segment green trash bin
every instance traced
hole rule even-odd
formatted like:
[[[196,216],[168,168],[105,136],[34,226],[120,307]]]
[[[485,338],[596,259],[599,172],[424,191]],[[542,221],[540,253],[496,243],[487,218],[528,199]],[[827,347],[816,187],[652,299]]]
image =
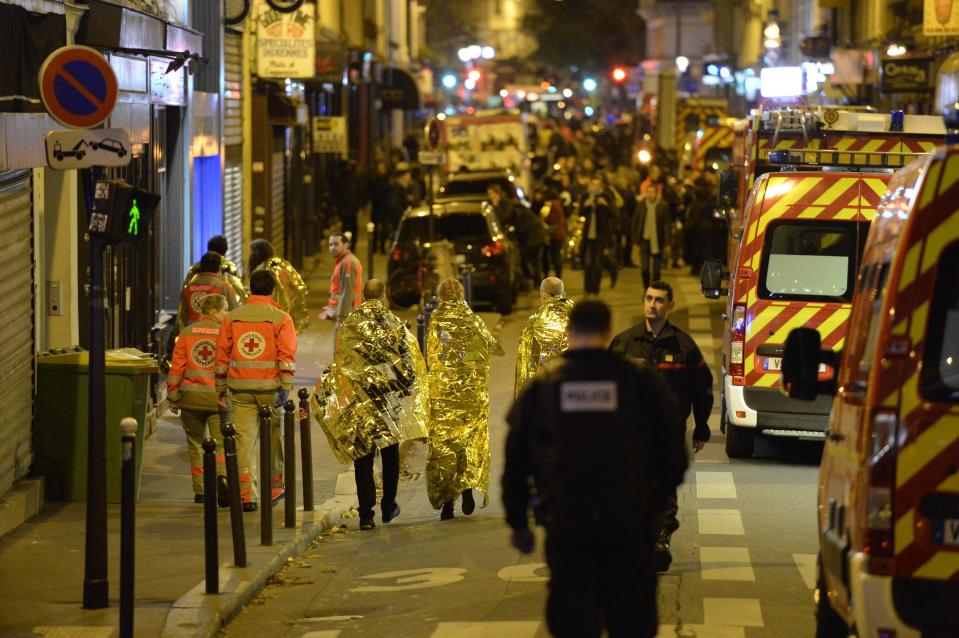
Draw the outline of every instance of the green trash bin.
[[[35,442],[36,471],[45,476],[45,490],[49,500],[86,501],[88,433],[88,378],[89,356],[87,351],[75,347],[37,354],[37,388]],[[139,490],[147,404],[151,375],[158,373],[159,369],[154,355],[130,348],[106,352],[106,463],[108,503],[119,503],[121,498],[121,420],[129,415],[138,422],[135,464],[137,495]]]

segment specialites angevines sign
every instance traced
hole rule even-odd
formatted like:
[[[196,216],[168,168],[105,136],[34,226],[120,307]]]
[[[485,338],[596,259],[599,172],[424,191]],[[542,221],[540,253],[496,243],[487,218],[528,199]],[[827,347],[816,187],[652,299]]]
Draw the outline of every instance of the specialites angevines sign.
[[[285,13],[273,9],[263,0],[256,0],[256,26],[257,76],[263,78],[311,78],[315,73],[315,3],[306,2],[293,12]]]

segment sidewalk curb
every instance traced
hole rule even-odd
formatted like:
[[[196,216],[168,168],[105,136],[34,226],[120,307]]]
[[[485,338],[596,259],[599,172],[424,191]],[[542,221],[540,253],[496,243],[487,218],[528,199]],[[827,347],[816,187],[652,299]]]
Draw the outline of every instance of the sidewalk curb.
[[[223,564],[220,569],[221,594],[205,594],[205,580],[201,581],[173,604],[160,634],[161,638],[175,638],[214,637],[255,597],[265,588],[268,580],[285,566],[289,559],[305,551],[314,540],[339,523],[355,504],[355,495],[339,494],[327,500],[313,513],[314,521],[295,530],[296,537],[281,548],[276,545],[266,547],[250,543],[251,539],[247,538],[248,568],[234,568],[232,562]],[[299,512],[300,517],[309,513]]]

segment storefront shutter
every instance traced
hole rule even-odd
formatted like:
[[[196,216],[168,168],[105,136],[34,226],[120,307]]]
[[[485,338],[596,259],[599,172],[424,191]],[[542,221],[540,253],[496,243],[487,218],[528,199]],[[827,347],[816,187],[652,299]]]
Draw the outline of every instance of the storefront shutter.
[[[242,122],[242,101],[241,97],[243,68],[242,45],[242,36],[227,30],[224,41],[225,83],[224,106],[224,151],[225,165],[224,169],[223,220],[224,234],[228,241],[229,248],[227,257],[236,263],[242,272],[246,269],[242,263],[243,245],[243,181],[242,158],[243,129]]]
[[[282,149],[273,152],[271,164],[271,218],[270,239],[276,254],[286,257],[284,240],[285,232],[284,216],[285,208],[285,154]]]
[[[15,481],[27,474],[32,462],[32,424],[34,389],[34,304],[32,200],[31,175],[29,171],[0,172],[0,269],[6,274],[0,285],[0,296],[4,301],[4,309],[0,316],[0,393],[0,495],[8,491]]]

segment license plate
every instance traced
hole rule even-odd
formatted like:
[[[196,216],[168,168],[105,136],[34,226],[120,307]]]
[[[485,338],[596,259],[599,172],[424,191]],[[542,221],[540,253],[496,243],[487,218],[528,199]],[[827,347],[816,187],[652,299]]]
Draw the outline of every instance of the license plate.
[[[771,371],[781,371],[782,367],[782,358],[778,357],[764,357],[762,365],[764,370]],[[827,368],[826,364],[820,364],[818,371],[822,373],[826,372]]]
[[[763,368],[769,371],[781,371],[782,365],[782,358],[776,357],[764,357]]]
[[[943,545],[959,546],[959,519],[936,519],[933,523],[933,530],[932,535],[934,544]]]

